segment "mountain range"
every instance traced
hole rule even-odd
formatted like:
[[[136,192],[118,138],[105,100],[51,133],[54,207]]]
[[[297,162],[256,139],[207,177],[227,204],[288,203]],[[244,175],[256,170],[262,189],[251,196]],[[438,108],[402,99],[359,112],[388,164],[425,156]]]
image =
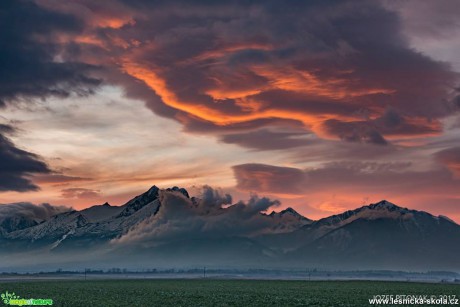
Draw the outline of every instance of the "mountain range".
[[[310,220],[290,208],[277,212],[266,212],[277,203],[265,198],[252,197],[247,203],[239,202],[232,204],[230,197],[208,187],[201,198],[191,197],[185,189],[176,187],[162,190],[155,186],[121,206],[112,206],[107,203],[82,210],[54,210],[48,217],[30,213],[25,204],[0,205],[5,213],[0,212],[0,271],[35,269],[75,268],[86,267],[105,268],[115,266],[136,269],[162,267],[187,267],[204,265],[223,267],[312,268],[344,270],[367,269],[415,270],[423,271],[444,270],[460,271],[460,226],[446,217],[400,207],[385,200],[318,220]]]

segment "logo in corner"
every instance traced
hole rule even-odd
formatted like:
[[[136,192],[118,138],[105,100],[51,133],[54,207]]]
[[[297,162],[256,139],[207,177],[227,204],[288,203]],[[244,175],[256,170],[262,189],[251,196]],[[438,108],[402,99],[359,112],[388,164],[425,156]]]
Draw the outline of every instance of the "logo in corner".
[[[0,295],[1,299],[5,305],[16,306],[49,306],[53,305],[53,300],[51,299],[34,299],[32,298],[28,299],[24,299],[14,293],[14,292],[11,293],[7,291],[5,292]]]

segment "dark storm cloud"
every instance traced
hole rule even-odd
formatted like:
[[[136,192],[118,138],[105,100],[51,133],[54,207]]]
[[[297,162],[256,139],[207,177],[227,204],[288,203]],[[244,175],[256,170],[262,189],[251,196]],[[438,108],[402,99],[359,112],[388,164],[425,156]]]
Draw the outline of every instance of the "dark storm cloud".
[[[436,120],[447,115],[451,108],[444,102],[459,77],[444,63],[438,62],[412,49],[403,34],[398,15],[375,2],[355,1],[296,2],[288,4],[271,1],[236,1],[225,3],[193,2],[139,2],[125,5],[151,13],[148,17],[139,15],[134,26],[111,31],[128,41],[132,37],[139,42],[125,53],[125,72],[144,82],[162,99],[147,103],[155,111],[157,102],[178,110],[173,116],[184,124],[188,131],[201,131],[195,127],[207,122],[207,132],[219,134],[235,127],[246,127],[248,132],[258,127],[249,124],[266,119],[265,127],[277,126],[273,119],[288,119],[300,121],[320,135],[326,133],[347,140],[386,144],[389,138],[401,136],[420,136],[442,132]],[[329,120],[340,122],[358,122],[346,128],[348,134],[344,135],[335,129],[323,129],[326,125],[314,125],[319,122]],[[404,115],[402,123],[394,122],[399,119],[386,111],[395,108]],[[369,119],[363,119],[357,114],[363,110],[369,114]]]
[[[253,164],[245,164],[233,166],[235,177],[237,181],[237,188],[252,191],[259,191],[275,193],[301,193],[304,189],[304,185],[306,178],[306,174],[300,169],[288,167],[281,167],[269,165],[252,163]]]
[[[394,162],[390,163],[368,162],[333,162],[325,164],[318,168],[302,169],[261,164],[245,164],[233,166],[237,187],[242,190],[256,191],[275,194],[305,194],[317,192],[336,193],[344,192],[351,193],[356,190],[385,195],[389,193],[415,193],[420,192],[420,187],[425,187],[427,192],[442,193],[455,193],[458,189],[460,182],[454,179],[448,171],[441,169],[437,169],[422,171],[412,170],[410,162]]]
[[[416,119],[414,120],[407,116],[403,116],[398,112],[392,108],[388,108],[381,116],[374,119],[361,120],[355,121],[342,121],[334,119],[330,119],[323,122],[322,126],[325,132],[331,134],[336,135],[346,141],[368,143],[382,145],[389,144],[383,135],[397,137],[422,136],[437,135],[442,129],[441,125],[437,122],[429,119],[424,120]]]
[[[31,174],[42,173],[49,173],[50,170],[46,164],[37,155],[18,148],[6,137],[0,133],[0,191],[15,191],[22,192],[34,190],[38,190],[38,187],[31,181],[29,177]]]
[[[181,114],[175,117],[185,124],[185,129],[187,132],[204,134],[214,134],[223,135],[233,133],[239,133],[252,132],[265,127],[293,128],[302,129],[303,125],[300,121],[296,120],[288,119],[271,118],[257,119],[234,124],[230,126],[222,126],[210,121],[206,121],[193,116],[181,113]]]
[[[128,96],[143,100],[153,112],[180,122],[188,132],[214,134],[225,142],[236,143],[247,147],[247,141],[235,142],[236,134],[248,133],[254,135],[265,129],[283,129],[295,125],[322,138],[377,144],[386,144],[399,137],[419,137],[442,133],[439,120],[451,112],[451,91],[457,84],[459,76],[445,63],[438,62],[412,48],[403,32],[399,13],[375,1],[298,1],[287,3],[276,1],[233,1],[224,3],[207,1],[113,1],[95,4],[91,1],[80,1],[76,4],[50,0],[39,0],[40,4],[48,11],[53,10],[59,16],[68,15],[68,31],[82,32],[84,36],[76,36],[82,43],[67,43],[64,55],[105,68],[99,73],[107,82],[123,86]],[[272,150],[271,146],[257,146],[259,150]],[[290,147],[296,146],[295,142],[282,140]]]
[[[83,30],[83,24],[74,16],[50,11],[39,6],[32,1],[12,0],[0,1],[0,107],[5,107],[16,104],[18,99],[28,102],[27,98],[38,98],[45,99],[49,96],[67,97],[72,93],[83,95],[89,94],[101,81],[89,76],[95,66],[61,57],[63,48],[60,39],[67,35],[75,35]],[[29,178],[30,174],[50,173],[48,166],[36,155],[18,148],[7,138],[2,134],[15,132],[15,128],[2,124],[0,128],[0,178],[0,191],[26,191],[39,189]]]
[[[189,199],[181,193],[172,191],[160,191],[161,208],[157,214],[145,220],[133,228],[126,234],[113,242],[129,244],[140,241],[144,244],[156,244],[194,238],[218,238],[240,236],[249,236],[270,231],[274,221],[269,217],[260,213],[272,207],[278,206],[280,202],[252,195],[247,202],[240,201],[235,204],[231,205],[231,196],[205,185],[201,197]]]
[[[260,102],[262,106],[261,110],[269,109],[272,108],[282,110],[284,109],[295,112],[304,112],[308,114],[318,115],[329,114],[336,114],[340,116],[356,113],[359,109],[350,101],[343,101],[332,99],[327,99],[319,97],[314,94],[310,96],[307,92],[299,92],[277,89],[279,90],[271,90],[265,91],[259,94],[252,95],[251,98]]]
[[[16,130],[13,126],[6,124],[0,124],[0,133],[6,134],[10,134],[10,135],[16,132]]]
[[[0,106],[7,105],[17,98],[24,97],[36,97],[45,98],[50,95],[66,97],[72,93],[84,95],[91,92],[92,88],[99,84],[98,80],[90,77],[86,74],[94,67],[88,64],[56,59],[61,50],[58,41],[59,35],[66,33],[76,33],[82,30],[82,26],[74,16],[49,11],[37,5],[33,1],[11,0],[6,0],[0,2],[0,39],[2,43],[0,47]]]
[[[18,131],[16,127],[8,124],[0,124],[0,191],[15,191],[22,192],[38,190],[40,188],[35,184],[48,183],[55,183],[64,184],[77,181],[90,180],[88,178],[69,176],[51,170],[47,164],[37,155],[21,149],[17,147],[6,135],[15,135]]]
[[[337,135],[343,140],[353,142],[359,142],[370,143],[380,145],[387,145],[387,142],[383,136],[379,133],[377,129],[371,126],[368,121],[354,122],[342,122],[338,120],[331,119],[324,122],[324,126],[327,132],[331,134]]]

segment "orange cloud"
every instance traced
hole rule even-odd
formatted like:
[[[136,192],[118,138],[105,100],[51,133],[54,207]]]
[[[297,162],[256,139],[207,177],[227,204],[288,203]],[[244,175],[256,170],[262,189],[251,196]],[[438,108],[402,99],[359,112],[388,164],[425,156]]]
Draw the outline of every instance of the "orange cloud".
[[[184,63],[192,63],[198,61],[204,61],[212,59],[216,59],[227,56],[233,52],[251,50],[262,50],[266,51],[273,50],[273,46],[269,44],[256,43],[252,43],[238,43],[230,45],[218,47],[213,50],[206,51],[197,56],[194,57],[190,60],[185,61]]]
[[[247,9],[239,6],[197,7],[189,11],[170,4],[144,4],[143,9],[115,0],[103,3],[84,0],[69,3],[55,0],[36,0],[42,7],[73,15],[85,24],[81,33],[68,34],[61,42],[89,45],[87,53],[81,56],[91,64],[116,65],[127,75],[141,81],[161,98],[162,106],[150,107],[154,111],[168,109],[168,116],[180,120],[186,117],[208,122],[223,129],[257,120],[278,119],[297,121],[323,139],[366,140],[373,137],[378,143],[387,144],[386,139],[396,140],[437,135],[442,131],[439,120],[445,112],[438,104],[449,87],[458,76],[442,65],[414,51],[402,42],[395,44],[388,37],[397,37],[398,31],[384,13],[380,15],[382,8],[369,4],[368,9],[376,12],[375,36],[366,36],[356,42],[356,37],[362,34],[345,22],[346,32],[330,11],[324,11],[324,19],[331,23],[324,36],[334,40],[321,39],[324,25],[315,21],[307,25],[297,21],[295,17],[311,14],[310,9],[301,5],[292,18],[284,21],[289,27],[285,28],[273,20],[273,11],[264,9],[264,5],[256,5],[260,10],[257,15],[246,14]],[[360,135],[344,138],[338,131],[323,128],[328,120],[342,121],[352,130],[366,122],[372,129]],[[396,128],[379,125],[378,121],[389,106],[404,114],[404,124]],[[342,8],[341,16],[348,18],[348,9]],[[252,28],[258,20],[262,26]],[[276,91],[285,93],[274,98]]]
[[[157,73],[152,69],[129,60],[125,59],[122,64],[122,68],[124,72],[144,82],[161,97],[163,102],[167,105],[178,110],[185,112],[200,119],[208,121],[218,125],[223,126],[246,122],[248,121],[267,118],[294,119],[302,122],[308,127],[316,131],[322,121],[332,118],[349,119],[355,117],[341,116],[332,113],[320,115],[287,110],[282,108],[278,109],[275,108],[263,110],[259,110],[263,103],[258,101],[254,98],[248,97],[260,91],[256,90],[245,92],[233,93],[235,97],[245,97],[240,99],[236,100],[236,105],[240,106],[243,111],[239,114],[229,114],[219,110],[219,108],[212,108],[204,105],[184,102],[177,97],[173,90],[169,88],[165,79],[161,78],[159,73]],[[217,89],[212,94],[214,98],[224,99],[229,97]]]
[[[259,75],[268,79],[272,89],[280,89],[290,91],[304,93],[313,96],[325,97],[333,99],[342,99],[368,95],[381,94],[390,94],[396,92],[392,89],[378,88],[359,88],[355,89],[349,87],[349,75],[350,71],[344,72],[339,71],[337,75],[341,77],[319,78],[313,73],[309,71],[295,69],[291,67],[282,67],[252,66],[250,69]]]

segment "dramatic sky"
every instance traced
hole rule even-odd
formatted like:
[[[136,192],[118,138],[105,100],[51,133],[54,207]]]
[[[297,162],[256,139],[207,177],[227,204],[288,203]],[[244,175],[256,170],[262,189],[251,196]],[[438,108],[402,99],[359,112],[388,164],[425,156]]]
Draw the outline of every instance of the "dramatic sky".
[[[119,205],[155,184],[161,187],[181,186],[197,192],[202,185],[210,185],[233,195],[235,201],[257,194],[280,200],[280,208],[291,206],[310,218],[318,218],[386,199],[399,205],[449,216],[460,223],[460,31],[460,4],[456,1],[269,1],[221,1],[73,0],[1,0],[0,6],[0,203],[28,202],[70,206],[78,209],[105,202]]]

